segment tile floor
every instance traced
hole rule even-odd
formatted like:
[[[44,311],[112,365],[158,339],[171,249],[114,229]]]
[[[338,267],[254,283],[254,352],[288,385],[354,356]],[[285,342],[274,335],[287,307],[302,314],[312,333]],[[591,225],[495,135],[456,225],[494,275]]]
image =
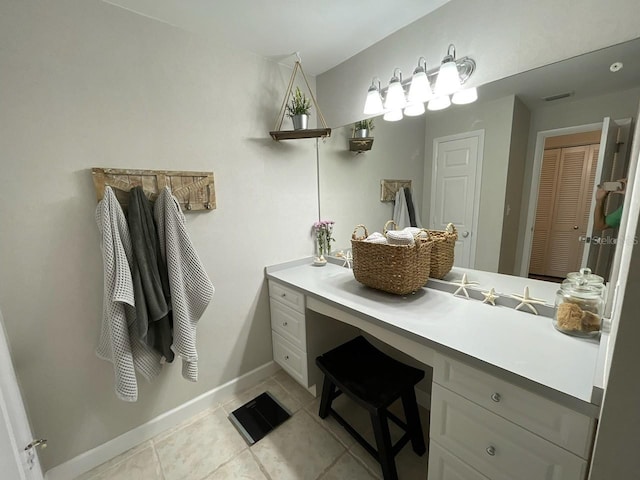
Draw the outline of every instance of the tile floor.
[[[218,406],[204,411],[185,422],[130,450],[81,476],[76,480],[237,480],[373,480],[382,478],[379,465],[332,417],[322,420],[317,416],[319,401],[294,381],[282,370],[274,376]],[[253,446],[248,446],[227,418],[229,413],[264,391],[270,391],[294,416]],[[426,480],[428,453],[419,457],[413,452],[410,443],[395,457],[400,480]],[[346,418],[374,445],[374,440],[368,414],[343,395],[334,401],[334,408]],[[428,411],[421,408],[420,413],[426,442],[428,440]],[[392,424],[392,441],[399,439],[400,431]],[[391,408],[402,419],[402,409],[399,403]]]

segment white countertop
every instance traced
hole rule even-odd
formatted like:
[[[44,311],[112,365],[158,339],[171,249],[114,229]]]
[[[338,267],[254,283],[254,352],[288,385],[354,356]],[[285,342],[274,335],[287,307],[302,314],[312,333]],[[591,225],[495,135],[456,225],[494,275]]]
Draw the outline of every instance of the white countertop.
[[[430,347],[445,353],[452,350],[484,364],[493,366],[539,385],[589,404],[597,401],[600,392],[594,394],[593,387],[599,348],[598,341],[571,337],[555,330],[550,319],[500,306],[495,307],[473,300],[455,297],[449,293],[425,287],[415,294],[404,297],[385,293],[365,287],[356,281],[350,269],[331,264],[318,268],[305,262],[293,262],[289,264],[267,268],[267,277],[300,290],[317,299],[327,301],[350,313],[355,314],[419,341]]]

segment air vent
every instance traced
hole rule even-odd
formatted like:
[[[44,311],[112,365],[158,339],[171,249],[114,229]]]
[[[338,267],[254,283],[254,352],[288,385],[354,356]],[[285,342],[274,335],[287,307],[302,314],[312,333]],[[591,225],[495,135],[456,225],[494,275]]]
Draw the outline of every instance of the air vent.
[[[575,92],[567,92],[563,93],[542,97],[542,100],[549,102],[554,101],[572,96]]]

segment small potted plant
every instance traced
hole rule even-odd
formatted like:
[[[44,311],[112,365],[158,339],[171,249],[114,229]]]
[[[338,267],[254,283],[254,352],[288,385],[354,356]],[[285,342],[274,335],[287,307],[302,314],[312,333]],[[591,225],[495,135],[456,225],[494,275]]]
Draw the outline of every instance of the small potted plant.
[[[354,125],[354,138],[368,138],[371,132],[374,128],[373,119],[366,119],[356,122]]]
[[[294,131],[295,130],[307,129],[309,115],[311,107],[311,103],[304,93],[302,93],[298,86],[290,102],[286,107],[287,115],[292,119]]]

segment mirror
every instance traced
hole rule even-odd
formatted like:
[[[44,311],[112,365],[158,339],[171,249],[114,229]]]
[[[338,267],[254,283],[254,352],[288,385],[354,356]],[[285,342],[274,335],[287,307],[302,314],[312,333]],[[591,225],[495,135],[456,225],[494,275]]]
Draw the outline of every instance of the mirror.
[[[370,233],[380,231],[393,214],[393,202],[380,202],[380,183],[382,179],[410,180],[413,200],[424,227],[442,230],[449,220],[458,226],[460,240],[456,246],[456,265],[514,275],[538,274],[533,278],[562,277],[562,272],[538,270],[540,243],[550,246],[544,254],[557,255],[546,264],[564,261],[570,253],[575,266],[565,266],[570,272],[589,260],[601,275],[609,272],[616,231],[592,232],[594,203],[592,187],[597,177],[603,181],[623,177],[631,146],[631,123],[636,120],[640,90],[640,39],[631,41],[506,78],[478,88],[479,100],[473,104],[456,106],[395,122],[386,122],[380,117],[374,119],[372,150],[358,155],[349,151],[348,140],[352,135],[352,125],[334,129],[332,137],[320,146],[320,210],[322,218],[335,220],[334,236],[337,249],[349,248],[353,227],[363,223]],[[562,204],[549,205],[549,199],[571,198],[581,212],[565,230],[540,231],[540,217],[535,214],[540,194],[540,211],[558,211],[562,221]],[[602,161],[599,147],[588,147],[599,142],[608,126],[613,145],[607,150],[612,159]],[[574,160],[577,146],[586,147],[588,167],[569,172],[568,165],[586,162]],[[478,174],[458,169],[468,155],[475,155]],[[561,156],[564,148],[566,156],[556,166],[547,159],[549,151]],[[615,209],[623,195],[609,195],[609,210]],[[550,163],[556,179],[553,192],[548,192]],[[613,73],[609,67],[615,62],[622,62],[623,68]],[[563,251],[558,245],[564,237],[570,238]],[[597,238],[586,247],[586,242],[575,243],[587,237]],[[564,137],[576,134],[587,138]],[[567,170],[563,176],[557,173],[563,168]]]

